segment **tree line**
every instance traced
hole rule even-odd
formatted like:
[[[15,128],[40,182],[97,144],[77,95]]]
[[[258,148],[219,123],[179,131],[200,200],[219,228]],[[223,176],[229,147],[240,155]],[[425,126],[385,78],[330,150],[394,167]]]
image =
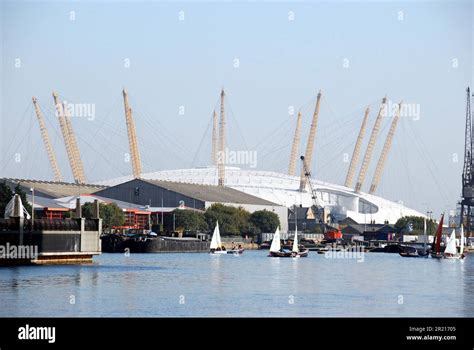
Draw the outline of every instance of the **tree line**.
[[[245,235],[252,236],[262,232],[274,232],[281,223],[277,214],[271,211],[265,210],[261,210],[251,213],[241,207],[228,206],[216,203],[207,208],[205,212],[185,209],[177,209],[173,211],[173,215],[168,216],[164,223],[165,227],[169,228],[174,215],[174,226],[177,231],[192,231],[209,232],[213,230],[218,220],[219,226],[221,235],[238,235],[243,236]]]

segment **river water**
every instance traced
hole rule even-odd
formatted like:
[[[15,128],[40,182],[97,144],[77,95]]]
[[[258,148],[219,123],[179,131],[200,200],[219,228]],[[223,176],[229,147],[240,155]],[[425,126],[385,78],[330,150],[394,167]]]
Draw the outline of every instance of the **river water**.
[[[402,258],[398,254],[366,253],[362,259],[330,258],[311,252],[307,258],[267,258],[267,251],[247,251],[241,256],[214,256],[204,253],[158,254],[105,254],[95,257],[92,265],[13,267],[0,267],[0,317],[90,316],[94,317],[135,316],[139,317],[174,316],[321,316],[327,317],[346,316],[398,316],[407,317],[446,316],[474,316],[473,298],[474,294],[474,253],[463,261],[416,258]]]

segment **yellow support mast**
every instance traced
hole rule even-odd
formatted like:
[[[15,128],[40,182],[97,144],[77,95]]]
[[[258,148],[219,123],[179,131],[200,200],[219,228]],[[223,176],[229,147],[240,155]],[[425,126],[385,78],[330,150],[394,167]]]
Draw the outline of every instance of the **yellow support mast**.
[[[47,153],[48,157],[53,173],[54,177],[54,181],[58,182],[62,182],[62,178],[61,174],[54,151],[51,144],[44,120],[44,118],[38,104],[37,98],[33,96],[32,99],[36,114],[39,124],[40,130],[43,140]]]
[[[71,117],[64,103],[63,108],[66,126],[72,151],[74,158],[76,168],[78,177],[78,183],[82,184],[86,183],[86,179],[83,165],[76,139],[73,129],[71,121]]]
[[[362,164],[359,174],[355,189],[356,193],[360,191],[364,182],[368,168],[369,167],[371,158],[375,144],[379,131],[381,122],[386,106],[387,97],[385,96],[382,101],[371,135],[367,147]]]
[[[386,159],[390,150],[395,132],[399,119],[402,106],[402,102],[399,102],[398,109],[394,118],[392,122],[385,142],[375,171],[370,189],[368,194],[373,194],[376,190],[380,181],[381,177],[386,161]]]
[[[137,139],[135,126],[133,118],[132,110],[129,105],[128,94],[124,87],[123,92],[124,104],[125,114],[127,129],[129,144],[130,151],[132,163],[132,169],[134,178],[140,178],[141,174],[141,162]]]
[[[291,176],[295,176],[296,170],[296,165],[298,157],[298,152],[300,141],[301,130],[302,120],[302,115],[300,110],[298,113],[296,126],[290,157],[289,167],[288,174]]]
[[[352,180],[354,176],[359,158],[361,148],[363,139],[365,135],[366,126],[370,110],[370,107],[366,107],[365,114],[363,120],[358,137],[356,142],[350,164],[346,177],[345,184],[346,187],[350,187],[352,184]]]
[[[316,133],[317,127],[320,108],[320,102],[322,93],[319,91],[317,98],[315,109],[313,115],[312,121],[309,134],[304,158],[305,158],[305,163],[309,172],[311,169],[312,160],[314,144]],[[300,180],[300,186],[299,190],[304,191],[306,187],[307,179],[304,173],[304,170],[302,170]]]
[[[217,157],[218,161],[218,186],[224,186],[225,182],[225,129],[226,125],[225,118],[225,103],[224,105],[225,96],[224,89],[222,89],[221,92],[220,120],[219,137],[219,141],[218,148],[220,153]]]
[[[53,97],[55,105],[57,115],[60,127],[64,142],[68,158],[72,172],[75,183],[80,183],[80,177],[78,174],[76,166],[75,159],[72,147],[70,142],[69,133],[64,114],[64,109],[63,105],[60,101],[57,93],[53,91]]]

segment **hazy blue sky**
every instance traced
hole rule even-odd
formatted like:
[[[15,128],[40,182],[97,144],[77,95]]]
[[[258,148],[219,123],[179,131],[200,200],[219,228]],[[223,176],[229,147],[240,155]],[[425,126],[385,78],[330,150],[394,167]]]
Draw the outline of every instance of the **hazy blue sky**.
[[[55,89],[65,101],[76,103],[86,103],[95,108],[95,118],[72,118],[89,182],[131,174],[131,165],[123,160],[128,148],[121,93],[123,85],[129,90],[141,151],[144,171],[148,171],[208,165],[210,158],[210,119],[223,85],[227,95],[229,149],[258,151],[258,169],[286,172],[296,115],[288,115],[289,106],[302,110],[304,117],[304,144],[317,91],[323,89],[319,128],[316,139],[313,171],[316,178],[342,184],[348,167],[344,159],[351,155],[366,105],[371,104],[372,111],[367,133],[371,130],[379,102],[386,93],[393,104],[402,100],[419,108],[420,117],[403,117],[396,132],[393,146],[377,193],[392,200],[399,200],[421,211],[432,209],[438,215],[443,210],[454,207],[459,197],[462,166],[466,88],[473,80],[473,6],[471,1],[429,2],[187,2],[115,2],[111,3],[81,2],[1,2],[1,143],[0,176],[51,179],[52,175],[31,104],[31,96],[39,97],[64,178],[72,180],[50,93]],[[386,117],[364,189],[368,188],[390,121]]]

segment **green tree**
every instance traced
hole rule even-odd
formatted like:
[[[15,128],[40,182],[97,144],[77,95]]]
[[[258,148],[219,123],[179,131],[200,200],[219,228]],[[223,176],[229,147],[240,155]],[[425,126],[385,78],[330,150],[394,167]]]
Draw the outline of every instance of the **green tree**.
[[[395,227],[399,233],[405,233],[414,235],[418,235],[423,234],[424,228],[424,218],[417,216],[405,216],[399,219],[395,222]],[[431,219],[427,219],[427,230],[428,234],[435,234],[437,227],[437,222]],[[409,232],[409,224],[412,224],[413,230]]]
[[[9,186],[7,185],[5,181],[4,181],[0,183],[0,214],[2,218],[4,217],[5,209],[6,206],[13,196],[13,193]]]
[[[122,209],[115,203],[111,203],[107,204],[103,203],[99,203],[99,216],[103,221],[103,228],[111,228],[115,226],[121,226],[125,223],[125,218]],[[90,202],[82,205],[82,214],[84,218],[90,219],[94,217],[94,203]]]
[[[204,214],[200,212],[192,210],[187,210],[177,209],[173,211],[175,218],[175,224],[176,228],[180,227],[184,230],[197,231],[208,231],[208,226]]]
[[[252,226],[249,220],[250,216],[250,213],[241,207],[226,206],[222,204],[216,203],[207,209],[205,213],[205,219],[211,231],[215,226],[217,221],[219,221],[220,231],[222,235],[242,235],[251,233],[252,229]]]
[[[279,216],[275,213],[267,210],[254,211],[250,216],[250,223],[255,227],[257,231],[256,233],[266,232],[274,232],[280,224]]]

